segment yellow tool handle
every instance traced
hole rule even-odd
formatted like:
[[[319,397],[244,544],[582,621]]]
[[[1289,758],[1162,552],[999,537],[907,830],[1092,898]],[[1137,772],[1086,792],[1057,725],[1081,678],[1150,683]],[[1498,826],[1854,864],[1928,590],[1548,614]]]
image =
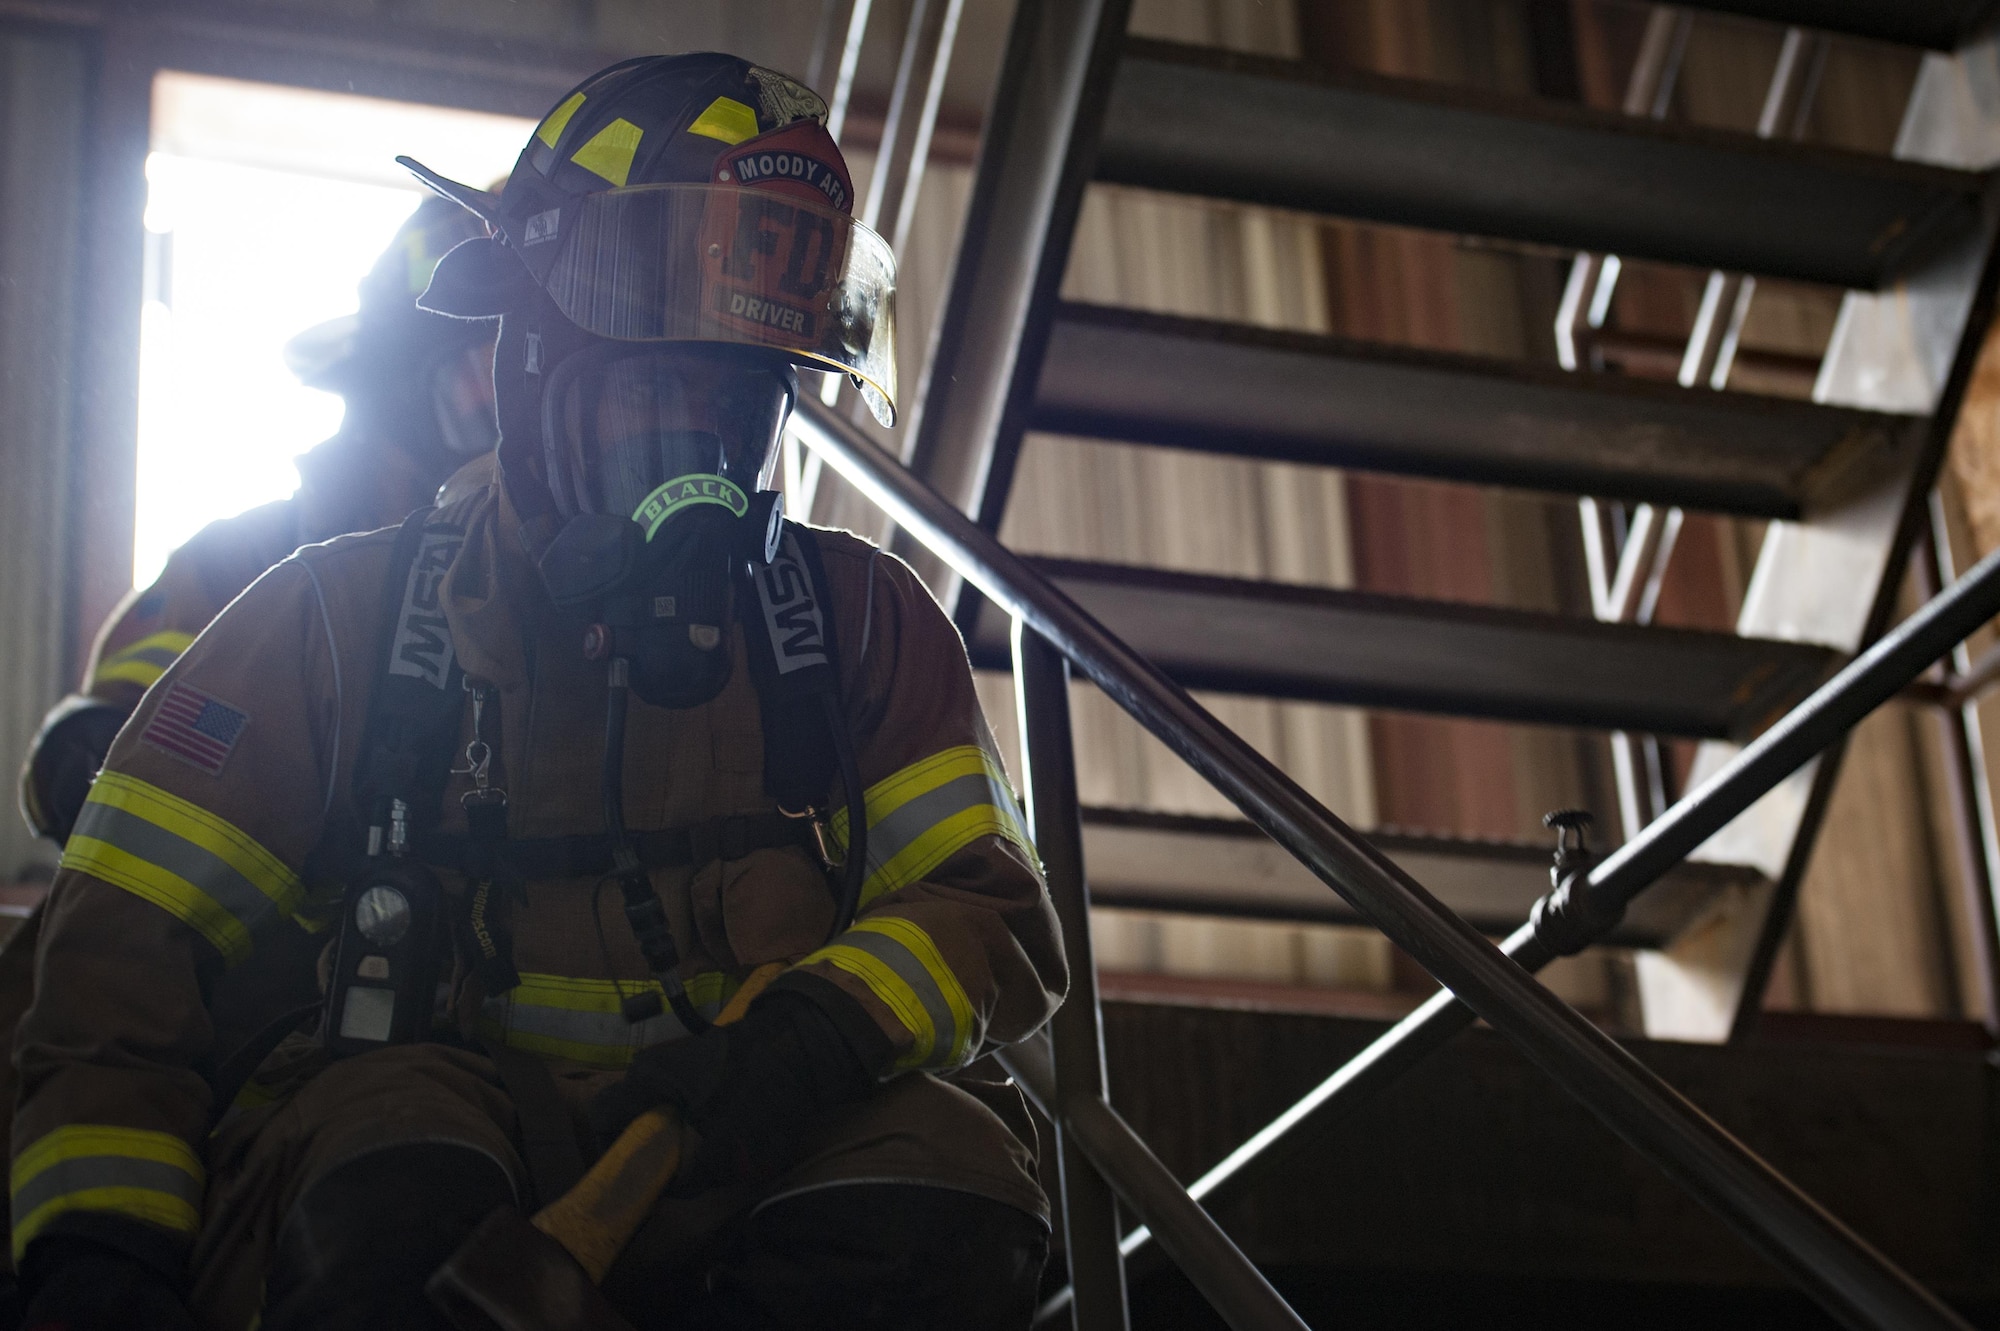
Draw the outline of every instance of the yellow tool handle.
[[[532,1223],[567,1249],[598,1284],[652,1209],[680,1165],[684,1133],[676,1111],[669,1107],[651,1110],[633,1121],[600,1159],[573,1188],[532,1217]],[[752,1003],[785,968],[784,963],[770,963],[755,970],[717,1016],[715,1025],[727,1025],[739,1019]]]

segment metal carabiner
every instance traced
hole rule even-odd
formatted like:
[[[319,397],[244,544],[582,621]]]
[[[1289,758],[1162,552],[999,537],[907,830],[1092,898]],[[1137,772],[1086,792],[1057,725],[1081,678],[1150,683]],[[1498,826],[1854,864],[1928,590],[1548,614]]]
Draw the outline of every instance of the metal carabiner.
[[[824,869],[830,871],[842,867],[843,861],[834,860],[829,848],[827,822],[823,815],[822,810],[815,806],[809,806],[801,811],[792,811],[779,804],[777,808],[780,815],[790,819],[810,819],[817,851]]]
[[[486,738],[485,707],[492,691],[491,686],[466,677],[463,682],[464,689],[471,696],[473,711],[473,737],[464,750],[465,766],[451,769],[450,776],[470,776],[474,789],[461,794],[461,804],[469,806],[474,803],[506,802],[506,790],[490,788],[490,773],[493,751]]]

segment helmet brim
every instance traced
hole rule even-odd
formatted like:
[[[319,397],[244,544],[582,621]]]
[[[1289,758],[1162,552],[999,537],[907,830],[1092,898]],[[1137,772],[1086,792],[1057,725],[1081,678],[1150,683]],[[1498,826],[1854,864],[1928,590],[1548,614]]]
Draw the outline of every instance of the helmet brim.
[[[341,316],[313,326],[295,335],[283,345],[282,355],[287,368],[305,387],[328,388],[354,360],[360,343],[361,317],[356,313]]]
[[[497,195],[451,180],[432,170],[409,156],[398,156],[395,160],[432,191],[470,211],[495,230],[501,230],[501,200]]]

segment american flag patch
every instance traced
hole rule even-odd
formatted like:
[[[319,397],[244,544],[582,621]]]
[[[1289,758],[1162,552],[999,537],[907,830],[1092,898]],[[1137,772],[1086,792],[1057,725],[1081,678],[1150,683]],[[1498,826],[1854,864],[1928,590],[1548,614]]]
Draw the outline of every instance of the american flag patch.
[[[144,742],[212,775],[218,775],[249,721],[248,715],[181,682],[170,687],[140,738]]]

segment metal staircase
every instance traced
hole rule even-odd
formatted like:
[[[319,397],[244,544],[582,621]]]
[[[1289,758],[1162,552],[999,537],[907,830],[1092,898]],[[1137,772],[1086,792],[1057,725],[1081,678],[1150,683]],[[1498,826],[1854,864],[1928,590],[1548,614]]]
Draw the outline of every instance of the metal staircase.
[[[1828,1240],[1782,1183],[1758,1183],[1700,1130],[1669,1128],[1663,1088],[1618,1081],[1554,999],[1458,949],[1478,929],[1512,933],[1505,951],[1530,972],[1591,939],[1654,947],[1656,994],[1704,988],[1711,1009],[1752,1014],[1837,767],[1838,734],[1935,657],[1863,651],[1883,636],[1993,307],[1996,211],[1987,175],[1410,82],[1125,37],[1128,0],[1021,0],[988,120],[959,258],[923,378],[905,472],[844,422],[813,407],[801,435],[903,525],[897,546],[946,591],[976,663],[1017,672],[1034,821],[1079,975],[1053,1051],[1018,1050],[1011,1067],[1062,1129],[1064,1198],[1079,1327],[1123,1326],[1125,1299],[1110,1190],[1143,1215],[1234,1326],[1299,1325],[1105,1103],[1086,922],[1085,865],[1101,857],[1100,901],[1221,913],[1377,923],[1448,987],[1193,1190],[1196,1198],[1245,1179],[1273,1143],[1377,1086],[1471,1021],[1475,1009],[1854,1327],[1955,1324],[1862,1245]],[[1709,268],[1721,275],[1790,277],[1852,289],[1813,404],[1073,304],[1056,298],[1085,189],[1096,181]],[[1665,515],[1632,523],[1629,547],[1608,551],[1597,621],[1009,554],[994,543],[1028,430],[1773,518],[1737,635],[1627,624],[1631,586],[1671,548]],[[1705,739],[1696,777],[1726,776],[1631,838],[1618,855],[1537,904],[1518,854],[1458,844],[1360,840],[1178,691],[1187,688]],[[1069,750],[1065,656],[1219,787],[1297,863],[1253,852],[1249,824],[1078,812]],[[1704,7],[1948,50],[1981,30],[1997,6],[1965,0],[1740,0]],[[1719,956],[1675,954],[1684,926],[1722,899],[1749,913]],[[1898,380],[1866,372],[1887,346],[1918,367]],[[1937,153],[1917,116],[1903,146]],[[1445,884],[1446,913],[1408,874]],[[1861,653],[1799,712],[1785,712]]]
[[[1958,336],[1993,229],[1983,174],[1381,76],[1325,75],[1301,64],[1123,37],[1117,6],[1041,21],[1025,6],[1001,79],[954,283],[935,343],[908,457],[913,468],[988,529],[1000,529],[1025,433],[1031,431],[1582,495],[1591,526],[1601,500],[1641,505],[1632,540],[1605,555],[1598,600],[1608,603],[1621,553],[1627,589],[1661,576],[1679,517],[1664,506],[1776,519],[1738,635],[1723,636],[1068,561],[1041,563],[1056,583],[1188,688],[1610,730],[1621,747],[1627,836],[1643,822],[1625,735],[1703,737],[1703,773],[1883,629],[1957,410],[1949,372],[1977,350]],[[1853,287],[1814,403],[1058,301],[1056,294],[1083,192],[1093,180],[1354,218]],[[1752,1019],[1836,771],[1837,760],[1803,776],[1711,853],[1763,872],[1772,889],[1727,897],[1726,955],[1647,957],[1641,968],[1660,1032],[1716,1039]],[[1749,5],[1712,6],[1765,16],[1809,9],[1821,25],[1941,43],[1978,29],[1989,5]],[[1897,299],[1919,309],[1928,384],[1884,392],[1867,373]],[[1006,668],[1006,617],[970,594],[955,609],[978,665]],[[1636,591],[1607,619],[1634,619]],[[1712,368],[1727,310],[1703,353]]]

